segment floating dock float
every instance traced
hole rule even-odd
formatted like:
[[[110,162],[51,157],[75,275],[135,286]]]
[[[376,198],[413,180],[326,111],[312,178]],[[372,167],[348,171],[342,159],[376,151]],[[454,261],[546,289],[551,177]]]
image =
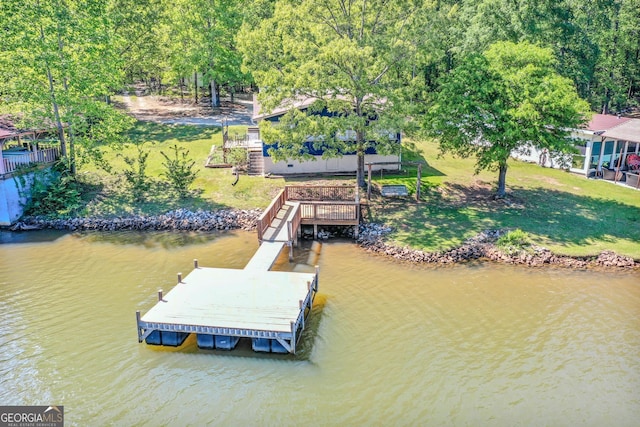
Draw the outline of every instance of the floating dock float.
[[[158,290],[158,303],[143,316],[136,312],[138,339],[152,345],[180,346],[190,334],[195,333],[199,348],[230,350],[236,346],[240,338],[251,338],[253,350],[258,352],[289,353],[295,354],[297,341],[305,325],[305,320],[311,311],[315,295],[318,290],[318,268],[312,273],[285,272],[268,270],[286,245],[282,243],[264,243],[260,247],[252,259],[243,270],[201,267],[194,261],[195,269],[184,278],[179,275],[177,284],[168,294]]]

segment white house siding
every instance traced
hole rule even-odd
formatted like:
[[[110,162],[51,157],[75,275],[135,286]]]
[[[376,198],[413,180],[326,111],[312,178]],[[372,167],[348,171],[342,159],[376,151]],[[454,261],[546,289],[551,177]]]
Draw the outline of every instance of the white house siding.
[[[263,157],[264,163],[264,173],[276,175],[319,173],[354,173],[357,169],[357,155],[344,155],[346,156],[336,158],[324,159],[320,156],[314,156],[315,160],[301,161],[294,160],[273,162],[272,157]],[[399,156],[395,155],[365,155],[365,163],[376,162],[399,162]],[[401,165],[374,165],[371,169],[376,170],[384,169],[387,170],[399,170]]]

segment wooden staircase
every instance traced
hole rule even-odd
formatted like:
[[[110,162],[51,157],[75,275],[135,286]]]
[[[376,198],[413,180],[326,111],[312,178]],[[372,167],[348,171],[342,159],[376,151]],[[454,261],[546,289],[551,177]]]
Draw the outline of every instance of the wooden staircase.
[[[248,149],[248,162],[249,160],[248,169],[248,175],[257,175],[261,176],[264,175],[264,162],[262,153],[262,149],[258,148],[259,149]]]

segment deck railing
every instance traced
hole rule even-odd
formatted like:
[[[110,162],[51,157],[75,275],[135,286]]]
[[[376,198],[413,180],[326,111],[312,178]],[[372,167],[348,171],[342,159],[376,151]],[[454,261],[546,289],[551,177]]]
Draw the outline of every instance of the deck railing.
[[[355,201],[357,196],[357,188],[354,186],[285,186],[286,196],[286,200],[299,201]]]
[[[302,223],[315,223],[326,221],[344,225],[358,223],[360,219],[360,206],[357,187],[335,186],[285,186],[272,201],[268,207],[257,220],[257,227],[258,239],[262,241],[265,233],[281,209],[287,201],[294,201],[299,203],[299,207],[288,221],[287,227],[288,241],[296,240],[296,232]]]
[[[270,225],[273,220],[286,201],[285,195],[285,191],[283,188],[278,194],[272,201],[268,208],[261,214],[257,221],[257,227],[258,237],[259,241],[262,241],[263,235],[266,230]]]
[[[341,221],[359,221],[359,210],[358,203],[354,202],[332,202],[328,203],[322,202],[301,202],[301,214],[302,220],[318,220]]]
[[[26,152],[3,152],[3,169],[1,172],[5,174],[9,174],[14,172],[25,165],[44,164],[49,164],[55,162],[59,157],[59,147],[54,147],[50,148],[46,148],[35,151]]]

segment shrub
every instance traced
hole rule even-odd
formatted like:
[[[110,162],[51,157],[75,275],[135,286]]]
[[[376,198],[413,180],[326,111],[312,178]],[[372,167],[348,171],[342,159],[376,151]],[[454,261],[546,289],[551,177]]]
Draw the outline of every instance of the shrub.
[[[135,201],[143,201],[145,197],[145,193],[148,187],[148,179],[146,175],[147,161],[149,154],[149,152],[143,149],[142,144],[137,144],[137,157],[132,157],[121,155],[128,168],[123,170],[124,177],[131,190],[133,197]]]
[[[196,161],[188,158],[189,151],[174,145],[171,149],[174,155],[171,157],[161,151],[161,155],[166,159],[163,163],[165,170],[162,175],[166,177],[174,191],[182,198],[186,197],[189,191],[189,187],[193,184],[197,176],[197,171],[193,170]]]
[[[28,215],[40,215],[54,217],[61,217],[68,216],[76,212],[82,205],[80,188],[75,178],[69,173],[64,158],[49,169],[35,169],[29,174],[20,175],[17,179],[23,195],[27,201],[24,206],[24,212]]]
[[[532,243],[529,234],[519,229],[509,231],[497,239],[496,245],[500,250],[509,255],[514,255],[522,252],[526,252],[530,247]]]

